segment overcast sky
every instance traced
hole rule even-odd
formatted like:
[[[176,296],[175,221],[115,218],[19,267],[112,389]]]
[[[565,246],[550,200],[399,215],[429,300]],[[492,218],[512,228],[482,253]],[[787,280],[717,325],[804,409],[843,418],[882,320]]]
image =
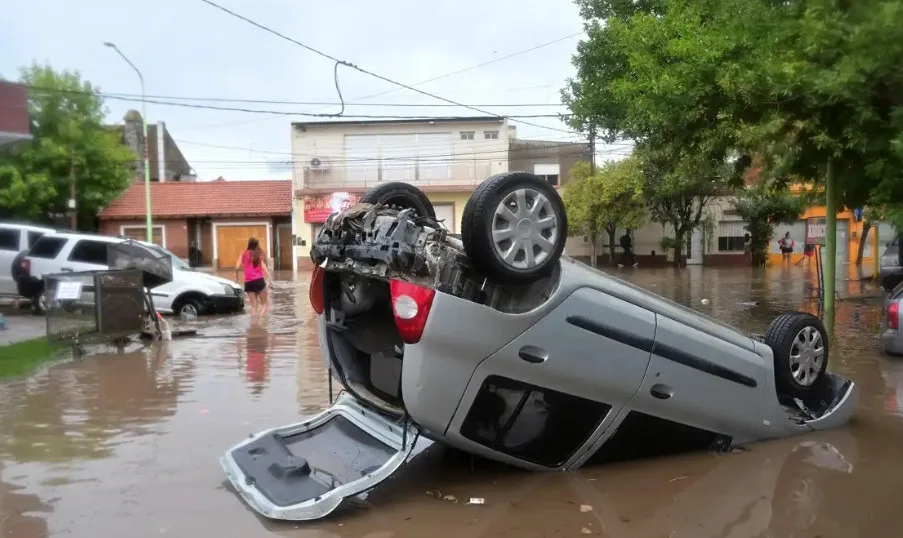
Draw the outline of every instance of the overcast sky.
[[[426,2],[421,0],[365,1],[312,1],[222,0],[219,4],[315,48],[373,72],[459,102],[476,105],[525,104],[549,105],[530,107],[480,107],[499,114],[551,114],[561,112],[560,89],[573,70],[570,60],[583,28],[575,5],[567,0],[469,0]],[[254,27],[198,0],[80,0],[5,0],[0,25],[0,76],[17,79],[17,69],[34,61],[76,70],[106,93],[140,94],[138,77],[115,52],[102,44],[112,40],[145,75],[147,95],[336,103],[333,81],[333,62]],[[290,143],[290,123],[311,118],[188,108],[149,103],[147,110],[149,122],[163,121],[201,178],[252,179],[289,178]],[[338,78],[347,103],[439,103],[435,100],[343,67]],[[414,115],[477,115],[473,110],[449,107],[349,106],[345,114]],[[338,112],[338,106],[288,105],[187,101],[196,104],[298,112]],[[561,132],[516,123],[519,138],[567,141],[580,138]],[[418,83],[556,40],[562,41],[505,60],[423,84]],[[140,103],[107,100],[110,122],[119,122],[128,108],[140,109]],[[567,128],[555,118],[526,120],[559,129]],[[386,94],[361,100],[365,96],[389,90]]]

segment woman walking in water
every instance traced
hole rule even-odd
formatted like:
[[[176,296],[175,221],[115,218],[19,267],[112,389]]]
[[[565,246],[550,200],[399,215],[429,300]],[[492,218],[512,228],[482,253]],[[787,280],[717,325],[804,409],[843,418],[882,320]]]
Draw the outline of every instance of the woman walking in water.
[[[244,283],[244,289],[248,297],[251,309],[251,315],[256,316],[259,305],[260,309],[259,315],[263,316],[267,312],[268,302],[267,284],[270,279],[266,263],[266,259],[257,239],[252,237],[248,241],[247,249],[239,257],[235,265],[236,280],[243,269]]]

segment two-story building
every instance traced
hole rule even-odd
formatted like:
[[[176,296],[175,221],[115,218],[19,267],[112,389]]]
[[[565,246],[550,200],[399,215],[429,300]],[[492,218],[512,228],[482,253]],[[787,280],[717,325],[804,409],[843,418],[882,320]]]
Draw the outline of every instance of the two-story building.
[[[433,203],[438,218],[443,219],[452,233],[459,233],[464,206],[476,186],[491,175],[508,171],[510,130],[507,119],[495,117],[455,118],[376,121],[335,121],[292,123],[293,176],[295,195],[294,221],[295,253],[298,269],[310,268],[311,262],[308,253],[312,239],[330,214],[357,202],[368,189],[381,183],[399,181],[410,183],[422,189]]]

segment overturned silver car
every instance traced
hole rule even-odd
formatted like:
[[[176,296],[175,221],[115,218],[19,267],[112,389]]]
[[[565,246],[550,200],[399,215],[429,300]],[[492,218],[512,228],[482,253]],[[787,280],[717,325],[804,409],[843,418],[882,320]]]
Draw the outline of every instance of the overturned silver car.
[[[568,229],[563,204],[555,189],[532,174],[516,172],[493,176],[478,187],[465,208],[460,237],[446,231],[423,193],[408,184],[388,183],[369,192],[357,206],[329,217],[310,251],[316,264],[309,297],[318,315],[320,343],[331,372],[345,390],[331,408],[298,424],[267,430],[230,449],[221,462],[233,486],[256,511],[272,519],[311,520],[331,513],[343,500],[372,488],[398,470],[424,438],[530,470],[570,470],[586,464],[640,456],[665,444],[673,450],[715,449],[840,426],[848,422],[856,406],[858,387],[851,381],[828,371],[829,341],[820,319],[805,313],[787,313],[774,320],[761,340],[562,255]]]

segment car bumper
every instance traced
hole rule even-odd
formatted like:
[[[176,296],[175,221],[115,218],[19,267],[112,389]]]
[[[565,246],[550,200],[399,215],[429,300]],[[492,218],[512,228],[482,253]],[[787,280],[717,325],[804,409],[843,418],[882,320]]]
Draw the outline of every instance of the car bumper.
[[[901,335],[899,331],[892,329],[886,329],[881,336],[881,344],[886,353],[893,355],[903,355],[903,335]]]
[[[244,309],[244,295],[239,293],[238,295],[211,295],[207,301],[207,310],[212,313],[223,313],[236,312]]]
[[[43,290],[43,280],[30,276],[28,277],[21,278],[16,282],[17,286],[17,290],[19,295],[26,298],[32,299],[40,295]]]

